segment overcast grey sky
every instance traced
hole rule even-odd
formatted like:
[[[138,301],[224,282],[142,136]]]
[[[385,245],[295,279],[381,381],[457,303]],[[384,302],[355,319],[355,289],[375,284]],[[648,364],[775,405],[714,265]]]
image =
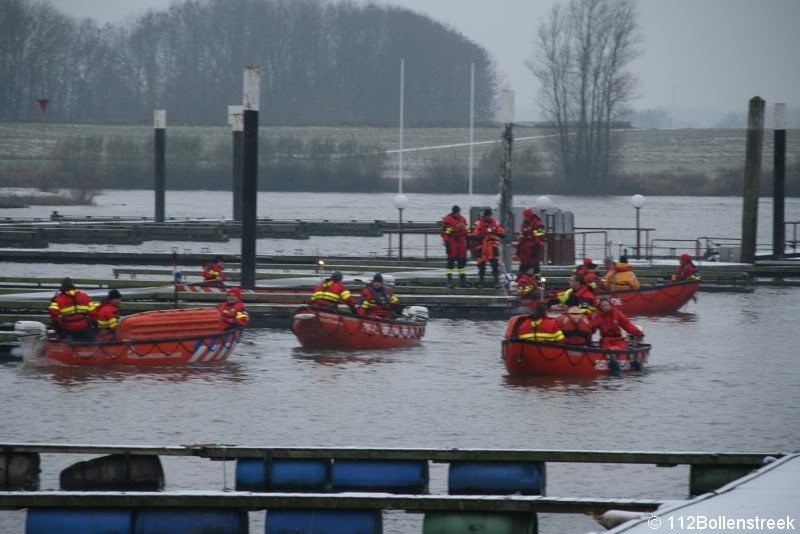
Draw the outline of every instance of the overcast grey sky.
[[[800,0],[639,0],[644,52],[633,67],[640,80],[640,98],[633,105],[641,110],[661,106],[686,113],[695,109],[721,113],[745,111],[748,98],[757,94],[766,99],[771,111],[773,102],[785,102],[796,111],[800,104]],[[373,0],[379,3],[403,6],[428,15],[449,25],[485,47],[493,56],[501,74],[516,94],[517,119],[524,120],[536,117],[536,82],[523,63],[532,54],[532,41],[540,20],[549,12],[555,0]],[[63,12],[79,17],[91,16],[103,22],[114,21],[150,8],[166,8],[173,0],[50,0]]]

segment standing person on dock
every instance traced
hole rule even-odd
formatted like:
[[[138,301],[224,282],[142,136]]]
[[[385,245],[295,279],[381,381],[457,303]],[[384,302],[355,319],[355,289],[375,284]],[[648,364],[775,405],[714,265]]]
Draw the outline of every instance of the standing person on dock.
[[[520,264],[520,270],[526,270],[526,267],[532,266],[534,270],[534,274],[540,274],[540,264],[543,258],[543,245],[545,237],[545,226],[541,219],[535,213],[531,208],[524,208],[523,213],[524,219],[520,231],[518,241],[517,254]]]
[[[52,299],[49,308],[49,312],[53,326],[60,338],[70,338],[77,341],[94,341],[94,329],[92,328],[98,303],[94,302],[89,295],[77,289],[69,277],[65,277],[62,281],[59,291]]]
[[[482,217],[476,221],[473,227],[472,238],[479,241],[479,255],[477,261],[479,273],[479,287],[486,287],[484,282],[486,266],[487,262],[491,264],[494,286],[497,290],[500,287],[499,282],[499,249],[500,241],[505,235],[505,230],[492,216],[492,209],[486,208],[483,213]]]
[[[335,270],[330,277],[325,279],[313,289],[310,302],[311,305],[335,310],[341,302],[347,305],[355,315],[357,311],[355,300],[346,285],[342,284],[343,276],[341,272]]]
[[[605,288],[613,290],[638,289],[640,287],[640,283],[628,261],[627,256],[620,256],[619,262],[614,263],[608,271],[605,277],[602,279],[602,283]]]
[[[564,335],[555,319],[553,319],[547,316],[547,305],[541,302],[536,305],[534,310],[529,316],[530,320],[523,322],[519,329],[518,338],[544,342],[558,343],[564,341]]]
[[[241,299],[242,293],[242,289],[238,287],[233,287],[228,290],[225,302],[216,306],[222,317],[226,330],[245,327],[249,322],[249,315],[244,304]]]
[[[701,276],[697,273],[697,269],[692,260],[691,255],[684,253],[679,256],[679,266],[676,267],[672,275],[672,281],[700,280]]]
[[[376,273],[371,283],[367,284],[361,292],[362,301],[359,310],[360,315],[391,319],[395,318],[394,308],[398,306],[399,300],[393,293],[392,289],[383,285],[383,277],[381,273]]]
[[[453,270],[457,264],[459,279],[459,287],[467,287],[466,280],[467,242],[469,231],[466,219],[460,213],[461,209],[458,205],[454,205],[450,214],[446,215],[442,220],[442,229],[441,236],[445,246],[447,257],[446,271],[448,287],[454,289],[453,278]]]
[[[600,348],[611,349],[626,349],[628,344],[622,333],[623,330],[635,337],[640,339],[644,337],[644,333],[629,320],[620,309],[613,305],[609,298],[602,295],[599,299],[599,307],[592,317],[592,326],[594,330],[599,330],[601,336],[600,343]]]
[[[116,289],[111,289],[108,294],[107,299],[99,306],[96,316],[97,333],[96,338],[97,342],[114,341],[116,338],[116,331],[120,318],[119,308],[122,301],[121,293]]]
[[[214,257],[213,261],[205,265],[204,265],[202,274],[205,285],[221,286],[224,285],[224,264],[222,256],[218,255]]]

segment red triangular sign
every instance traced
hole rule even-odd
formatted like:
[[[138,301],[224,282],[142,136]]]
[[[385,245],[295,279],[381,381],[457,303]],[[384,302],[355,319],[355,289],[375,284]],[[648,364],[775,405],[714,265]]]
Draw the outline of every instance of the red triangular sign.
[[[37,101],[40,107],[43,112],[47,109],[49,103],[49,99],[38,99]]]

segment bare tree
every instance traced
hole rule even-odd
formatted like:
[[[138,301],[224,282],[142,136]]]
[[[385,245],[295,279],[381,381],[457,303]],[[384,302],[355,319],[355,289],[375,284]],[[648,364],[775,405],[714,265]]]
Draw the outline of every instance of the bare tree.
[[[534,55],[526,64],[540,82],[540,106],[555,134],[551,146],[560,165],[561,176],[576,190],[604,191],[620,141],[613,130],[614,123],[622,118],[627,111],[627,104],[634,96],[636,77],[626,69],[639,52],[638,15],[635,0],[569,0],[565,5],[555,5],[549,15],[540,25],[534,44]]]

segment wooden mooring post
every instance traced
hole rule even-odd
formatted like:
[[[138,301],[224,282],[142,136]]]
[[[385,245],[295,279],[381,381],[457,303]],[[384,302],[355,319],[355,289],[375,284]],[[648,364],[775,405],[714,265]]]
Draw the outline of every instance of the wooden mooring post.
[[[774,259],[783,259],[785,254],[785,167],[786,145],[786,105],[778,102],[775,106],[774,153],[773,160],[774,164],[773,175],[773,255]]]
[[[155,218],[156,222],[164,222],[165,218],[165,164],[166,136],[165,132],[166,126],[166,110],[158,109],[154,113],[154,162],[155,192]]]
[[[742,236],[741,263],[754,263],[756,254],[759,190],[761,171],[765,102],[762,98],[755,96],[749,102],[745,168],[744,177],[743,205],[742,218]]]
[[[250,65],[244,69],[243,108],[243,172],[242,195],[243,200],[242,211],[241,254],[241,287],[252,290],[255,286],[256,244],[257,232],[258,157],[258,139],[260,92],[260,72],[259,67]]]

